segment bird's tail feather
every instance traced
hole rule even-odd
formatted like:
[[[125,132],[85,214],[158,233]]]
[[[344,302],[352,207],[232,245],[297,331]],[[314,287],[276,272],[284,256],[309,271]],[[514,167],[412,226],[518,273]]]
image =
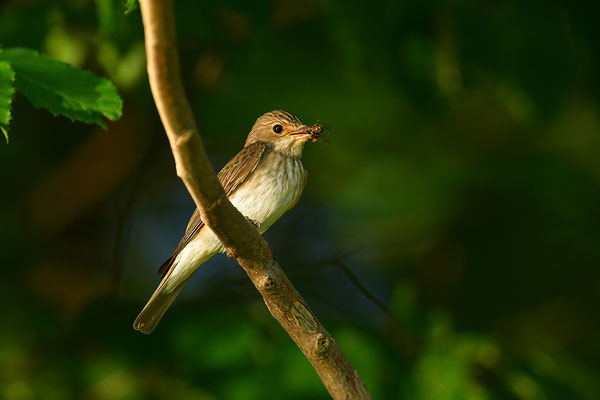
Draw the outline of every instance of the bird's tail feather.
[[[188,278],[180,282],[175,288],[168,291],[166,289],[166,283],[171,274],[169,272],[163,279],[154,293],[146,305],[140,313],[134,322],[133,328],[142,332],[142,333],[149,334],[153,331],[164,314],[176,297],[186,284],[190,278]]]

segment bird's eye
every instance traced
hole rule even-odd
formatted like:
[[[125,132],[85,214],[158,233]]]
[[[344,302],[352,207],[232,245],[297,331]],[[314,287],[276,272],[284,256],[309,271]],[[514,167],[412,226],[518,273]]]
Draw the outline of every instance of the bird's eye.
[[[280,134],[283,130],[283,126],[279,124],[275,124],[277,125],[274,125],[272,129],[274,130],[272,131],[278,134]]]

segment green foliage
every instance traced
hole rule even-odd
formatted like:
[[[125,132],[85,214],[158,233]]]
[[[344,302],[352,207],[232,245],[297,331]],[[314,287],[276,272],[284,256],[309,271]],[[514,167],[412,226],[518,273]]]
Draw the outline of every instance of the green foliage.
[[[76,69],[65,63],[52,59],[33,50],[21,48],[0,49],[0,60],[4,73],[0,82],[0,96],[0,110],[4,113],[1,118],[3,132],[7,135],[10,107],[4,111],[5,105],[10,106],[10,99],[15,88],[29,99],[34,106],[47,109],[55,115],[64,115],[71,119],[88,123],[94,123],[106,128],[102,116],[114,121],[121,115],[122,101],[112,83],[89,72]],[[14,88],[10,85],[14,80]]]
[[[5,61],[0,61],[0,128],[5,136],[5,137],[8,142],[8,128],[11,117],[11,105],[15,89],[13,85],[15,74],[9,63]]]
[[[415,393],[409,397],[425,400],[448,399],[483,400],[490,398],[484,386],[476,382],[476,373],[481,364],[490,363],[494,367],[501,356],[492,341],[471,335],[458,335],[451,330],[445,318],[433,317],[425,348],[415,369],[413,378]]]
[[[128,14],[136,10],[138,6],[138,1],[136,0],[126,0],[125,7],[125,14]]]

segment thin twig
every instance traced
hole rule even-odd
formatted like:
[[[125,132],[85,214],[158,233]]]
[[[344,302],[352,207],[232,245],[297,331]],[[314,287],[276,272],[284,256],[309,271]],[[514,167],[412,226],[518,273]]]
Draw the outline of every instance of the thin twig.
[[[235,257],[260,293],[273,317],[279,322],[309,360],[334,399],[371,399],[364,383],[357,372],[330,335],[315,317],[275,260],[269,247],[256,230],[227,199],[205,152],[192,112],[185,95],[180,77],[178,56],[176,51],[173,0],[139,0],[144,28],[147,59],[148,76],[154,99],[170,143],[174,157],[178,176],[182,179],[195,202],[203,220],[225,246],[228,256]]]
[[[392,310],[381,301],[364,286],[360,280],[342,260],[359,252],[363,249],[363,246],[356,246],[346,250],[339,254],[328,257],[319,261],[312,262],[313,265],[331,265],[340,268],[342,271],[360,292],[375,304],[391,318],[396,318],[396,317]]]
[[[139,168],[134,177],[131,187],[124,204],[117,214],[117,226],[113,248],[113,255],[111,265],[111,271],[109,285],[110,294],[114,297],[117,295],[123,273],[123,252],[127,242],[126,237],[127,223],[132,211],[134,203],[141,185],[144,168]]]
[[[329,263],[340,268],[345,274],[348,278],[356,287],[366,297],[374,303],[390,317],[395,318],[393,311],[382,302],[374,295],[361,283],[359,279],[342,260],[336,260]]]

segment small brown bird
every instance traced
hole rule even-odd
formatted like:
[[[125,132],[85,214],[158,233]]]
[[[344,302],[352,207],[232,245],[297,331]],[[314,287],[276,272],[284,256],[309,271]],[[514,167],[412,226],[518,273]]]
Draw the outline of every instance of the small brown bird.
[[[244,147],[217,175],[231,203],[247,218],[256,224],[258,231],[262,234],[277,220],[297,203],[306,183],[307,175],[300,160],[305,142],[317,140],[322,134],[323,129],[320,125],[306,126],[295,116],[285,111],[277,110],[265,114],[258,118],[249,134]],[[185,234],[173,254],[159,269],[162,279],[158,287],[135,321],[133,328],[147,334],[152,332],[167,309],[198,267],[219,252],[223,252],[224,248],[211,230],[205,227],[196,208],[189,222]]]

